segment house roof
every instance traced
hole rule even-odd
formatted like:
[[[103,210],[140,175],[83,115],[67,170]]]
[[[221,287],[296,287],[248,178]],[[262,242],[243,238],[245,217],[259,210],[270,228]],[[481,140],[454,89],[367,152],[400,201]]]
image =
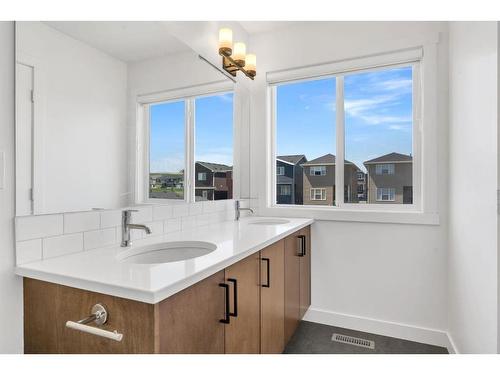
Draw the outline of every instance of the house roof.
[[[205,167],[213,172],[223,172],[232,171],[232,166],[228,166],[228,165],[214,163],[199,161],[195,162]]]
[[[329,154],[324,155],[315,159],[314,159],[302,164],[307,166],[310,165],[320,165],[335,164],[336,157],[335,156],[335,155],[329,153]]]
[[[279,175],[281,176],[277,176],[277,184],[293,184],[294,181],[292,177],[287,176],[283,176]]]
[[[275,157],[278,159],[278,160],[293,164],[295,164],[299,163],[304,157],[306,160],[307,163],[307,157],[306,159],[305,155],[301,154],[302,155],[284,155]]]
[[[328,153],[330,154],[327,154],[302,164],[306,166],[323,165],[335,164],[336,160],[336,159],[335,155]],[[354,163],[348,160],[344,160],[346,164],[354,164]]]
[[[387,154],[364,162],[364,164],[373,164],[389,162],[411,162],[412,160],[412,156],[410,155],[402,154],[394,152]]]

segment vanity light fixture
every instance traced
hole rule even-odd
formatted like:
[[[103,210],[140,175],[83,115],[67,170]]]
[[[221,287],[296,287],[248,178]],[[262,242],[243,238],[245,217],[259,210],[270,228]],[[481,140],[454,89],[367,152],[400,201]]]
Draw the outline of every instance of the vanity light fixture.
[[[223,69],[236,78],[237,71],[241,71],[248,77],[253,80],[256,75],[256,54],[246,54],[246,45],[241,42],[234,43],[234,48],[233,50],[232,35],[232,30],[227,28],[223,28],[219,30],[219,53],[222,57]]]

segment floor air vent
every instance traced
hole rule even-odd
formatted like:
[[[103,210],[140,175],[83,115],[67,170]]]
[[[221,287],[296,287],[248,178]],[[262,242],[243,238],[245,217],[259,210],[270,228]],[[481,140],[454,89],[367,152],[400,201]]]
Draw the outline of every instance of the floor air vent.
[[[343,343],[360,347],[363,347],[369,349],[375,349],[375,343],[374,341],[345,335],[341,334],[334,333],[332,337],[332,341]]]

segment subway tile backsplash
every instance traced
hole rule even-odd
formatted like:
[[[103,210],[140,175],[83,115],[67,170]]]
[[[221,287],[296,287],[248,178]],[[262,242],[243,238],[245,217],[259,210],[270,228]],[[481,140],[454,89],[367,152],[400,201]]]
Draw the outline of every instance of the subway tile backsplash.
[[[32,216],[16,217],[16,261],[18,265],[81,251],[85,251],[118,244],[121,238],[121,210],[99,210]],[[141,231],[131,231],[132,239],[163,235],[184,230],[191,230],[197,227],[234,219],[234,200],[199,202],[189,204],[177,203],[162,205],[141,205],[125,208],[139,210],[132,214],[132,222],[148,225],[153,232],[149,235]]]

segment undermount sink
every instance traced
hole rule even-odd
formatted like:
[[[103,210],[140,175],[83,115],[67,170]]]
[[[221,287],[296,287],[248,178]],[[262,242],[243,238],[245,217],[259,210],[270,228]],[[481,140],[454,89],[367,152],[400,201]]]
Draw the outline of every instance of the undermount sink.
[[[206,255],[217,249],[216,245],[212,243],[200,241],[175,241],[171,242],[166,242],[128,249],[118,254],[117,259],[123,262],[139,264],[159,264],[186,260]]]
[[[256,219],[249,222],[249,224],[256,225],[275,225],[286,224],[290,222],[289,220],[283,219],[263,218],[261,219]]]

